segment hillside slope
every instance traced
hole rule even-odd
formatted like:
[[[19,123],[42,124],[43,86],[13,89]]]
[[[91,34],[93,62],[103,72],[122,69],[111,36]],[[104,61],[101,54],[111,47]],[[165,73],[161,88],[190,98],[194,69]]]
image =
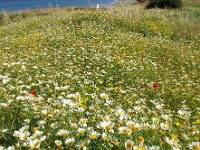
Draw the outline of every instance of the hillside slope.
[[[103,9],[89,9],[67,10],[63,9],[43,10],[43,15],[34,15],[7,25],[0,26],[0,127],[0,145],[5,147],[13,146],[19,149],[61,149],[78,148],[101,149],[128,149],[135,148],[151,149],[160,148],[164,150],[172,148],[188,149],[199,149],[199,136],[200,66],[200,11],[191,9],[175,10],[145,10],[139,6],[120,6]]]

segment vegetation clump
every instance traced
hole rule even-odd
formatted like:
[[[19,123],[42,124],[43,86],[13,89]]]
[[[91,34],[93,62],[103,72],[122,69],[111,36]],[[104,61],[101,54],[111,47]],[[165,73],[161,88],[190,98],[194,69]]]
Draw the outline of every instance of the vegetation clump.
[[[146,8],[149,8],[147,9],[152,8],[157,8],[155,7],[159,8],[163,8],[161,9],[168,8],[181,8],[182,6],[182,1],[180,0],[150,0],[146,6]]]
[[[148,0],[137,0],[138,2],[143,3],[147,1]]]

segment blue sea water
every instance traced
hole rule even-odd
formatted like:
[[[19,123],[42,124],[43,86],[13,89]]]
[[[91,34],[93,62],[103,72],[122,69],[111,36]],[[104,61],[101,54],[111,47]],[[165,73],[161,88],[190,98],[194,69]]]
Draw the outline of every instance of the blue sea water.
[[[52,7],[56,7],[73,6],[97,6],[95,5],[100,4],[104,5],[112,3],[115,0],[0,0],[0,11],[5,11],[3,10],[12,11],[18,10],[31,9],[43,8]]]

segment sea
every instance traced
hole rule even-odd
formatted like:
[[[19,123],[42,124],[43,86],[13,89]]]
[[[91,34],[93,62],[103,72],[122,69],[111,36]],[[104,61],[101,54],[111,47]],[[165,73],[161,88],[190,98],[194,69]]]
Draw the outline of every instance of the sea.
[[[92,7],[99,6],[103,6],[114,3],[115,0],[0,0],[0,11],[13,11],[29,9],[37,9],[41,8],[56,7],[74,6],[83,6],[81,7],[87,6]]]

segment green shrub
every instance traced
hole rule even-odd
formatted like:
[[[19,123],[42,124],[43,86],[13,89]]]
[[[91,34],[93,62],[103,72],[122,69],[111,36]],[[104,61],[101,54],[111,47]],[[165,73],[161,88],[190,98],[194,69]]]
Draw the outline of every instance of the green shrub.
[[[147,1],[148,0],[137,0],[138,2],[143,3]]]
[[[0,21],[2,21],[4,17],[3,14],[0,14]]]
[[[152,8],[156,8],[156,7],[164,9],[165,8],[180,8],[182,5],[182,1],[180,0],[150,0],[147,5],[146,8],[149,8],[147,9]]]

